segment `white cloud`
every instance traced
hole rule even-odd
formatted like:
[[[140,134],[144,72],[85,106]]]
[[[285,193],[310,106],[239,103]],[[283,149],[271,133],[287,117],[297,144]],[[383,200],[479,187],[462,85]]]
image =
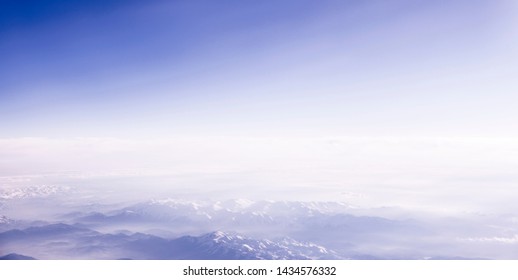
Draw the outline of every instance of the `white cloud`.
[[[5,186],[31,184],[79,184],[83,186],[130,186],[144,190],[185,188],[201,194],[213,192],[238,197],[259,196],[266,199],[286,199],[351,200],[363,206],[402,206],[429,209],[433,211],[456,211],[488,209],[494,210],[513,209],[518,194],[515,189],[518,178],[513,175],[518,167],[518,140],[510,138],[461,138],[348,137],[264,138],[215,136],[142,139],[91,138],[52,139],[48,138],[22,138],[0,139],[1,171],[0,183]],[[355,193],[353,198],[342,193]]]

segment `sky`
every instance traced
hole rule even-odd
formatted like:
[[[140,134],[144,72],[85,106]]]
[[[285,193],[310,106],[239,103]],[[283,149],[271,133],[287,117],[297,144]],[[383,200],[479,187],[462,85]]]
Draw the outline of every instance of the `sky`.
[[[515,78],[518,69],[517,4],[508,0],[485,1],[421,1],[417,0],[371,1],[163,1],[77,0],[61,1],[6,0],[0,4],[0,163],[4,187],[19,181],[14,177],[69,172],[83,174],[147,172],[154,174],[203,173],[177,185],[195,185],[202,189],[212,184],[231,189],[269,185],[289,197],[292,191],[326,186],[334,190],[322,199],[334,198],[337,190],[398,195],[401,187],[407,188],[400,199],[408,204],[421,204],[425,200],[436,201],[446,194],[454,193],[453,202],[469,189],[501,188],[492,203],[500,202],[518,180],[513,174],[517,166],[518,83]],[[481,191],[473,200],[482,201],[487,194]],[[227,174],[215,179],[208,174]],[[413,197],[417,187],[421,197]]]

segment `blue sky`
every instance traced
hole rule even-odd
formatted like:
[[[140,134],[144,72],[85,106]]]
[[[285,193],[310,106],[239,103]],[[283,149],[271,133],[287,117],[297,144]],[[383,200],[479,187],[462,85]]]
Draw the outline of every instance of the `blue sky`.
[[[88,185],[111,185],[105,174],[127,178],[120,185],[154,184],[169,188],[182,187],[210,188],[245,194],[251,187],[269,197],[272,189],[289,197],[295,192],[307,198],[335,199],[344,191],[359,192],[375,204],[392,195],[394,203],[435,206],[439,200],[454,208],[468,190],[476,190],[471,200],[477,206],[514,205],[517,159],[518,88],[516,81],[518,50],[517,4],[513,1],[409,1],[83,1],[3,1],[0,8],[0,179],[2,185],[57,183]],[[76,178],[97,178],[94,184],[87,180],[66,181],[71,171]],[[158,184],[161,175],[174,177]],[[148,174],[137,180],[132,175],[136,173]]]
[[[396,134],[461,135],[513,134],[511,127],[517,119],[512,105],[517,99],[512,95],[515,51],[511,48],[514,23],[509,12],[512,3],[503,1],[176,1],[133,1],[6,1],[0,15],[0,81],[1,137],[74,137],[186,135],[222,134],[283,135],[392,135]]]

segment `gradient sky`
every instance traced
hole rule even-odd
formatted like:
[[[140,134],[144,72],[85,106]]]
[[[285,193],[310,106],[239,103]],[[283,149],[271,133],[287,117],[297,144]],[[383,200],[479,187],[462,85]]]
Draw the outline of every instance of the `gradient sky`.
[[[280,135],[288,134],[373,135],[425,134],[430,135],[517,135],[516,84],[513,80],[516,68],[516,35],[512,1],[157,1],[3,1],[0,16],[0,83],[1,137],[133,136],[229,134]]]
[[[402,186],[421,186],[425,193],[439,184],[444,187],[432,200],[456,188],[460,191],[475,186],[483,190],[500,179],[503,193],[518,182],[512,172],[517,169],[518,105],[518,26],[516,1],[506,0],[421,1],[417,0],[371,1],[350,0],[340,1],[179,1],[65,0],[55,1],[7,0],[0,3],[0,165],[3,176],[63,171],[96,172],[118,169],[193,171],[236,170],[258,173],[220,179],[222,185],[246,186],[264,184],[291,186],[355,186],[356,190],[383,186],[386,193]],[[17,180],[10,177],[0,183],[7,185]],[[482,191],[475,200],[488,196]]]

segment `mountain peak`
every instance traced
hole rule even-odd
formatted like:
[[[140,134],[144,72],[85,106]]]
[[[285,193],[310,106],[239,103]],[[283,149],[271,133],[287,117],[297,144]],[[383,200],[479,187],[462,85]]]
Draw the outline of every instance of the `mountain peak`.
[[[204,236],[200,236],[205,239],[211,240],[217,243],[225,243],[234,240],[242,240],[245,238],[237,234],[220,231],[219,230],[203,235]]]

